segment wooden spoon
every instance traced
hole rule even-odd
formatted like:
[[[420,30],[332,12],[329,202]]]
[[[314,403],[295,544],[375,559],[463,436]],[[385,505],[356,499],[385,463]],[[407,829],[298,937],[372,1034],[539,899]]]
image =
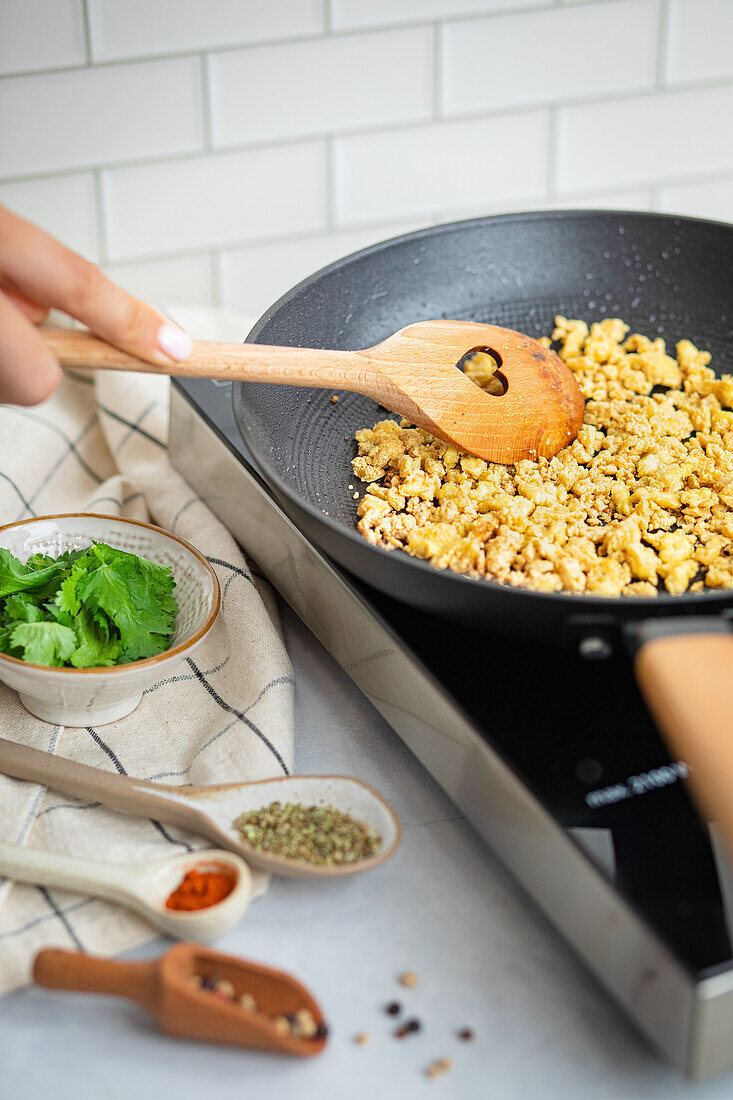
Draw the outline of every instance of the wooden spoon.
[[[257,869],[296,878],[335,878],[359,873],[378,866],[393,855],[400,843],[402,834],[400,822],[392,808],[375,789],[359,780],[345,776],[290,776],[266,780],[207,786],[170,786],[112,773],[0,738],[0,771],[14,778],[40,783],[73,797],[98,802],[123,812],[176,825],[213,840],[222,847],[239,855]],[[248,845],[232,825],[239,813],[267,806],[274,801],[332,805],[370,826],[382,839],[376,855],[355,862],[335,865],[315,864],[262,852]]]
[[[312,1056],[323,1050],[326,1040],[324,1033],[307,1039],[280,1033],[272,1019],[279,1015],[292,1015],[307,1008],[324,1032],[325,1024],[321,1009],[307,989],[287,973],[190,943],[183,943],[175,946],[158,959],[147,962],[121,962],[63,950],[45,949],[36,956],[33,973],[36,984],[52,989],[111,994],[130,998],[145,1007],[156,1019],[163,1030],[177,1036],[237,1045],[300,1056]],[[254,997],[259,1011],[248,1011],[238,1003],[223,999],[210,991],[197,988],[193,978],[222,977],[233,984],[236,998],[247,992]]]
[[[0,874],[15,881],[81,893],[109,900],[134,910],[170,936],[180,939],[210,940],[219,937],[239,923],[252,897],[252,877],[246,863],[233,853],[211,850],[176,855],[162,860],[120,863],[91,860],[0,842]],[[234,888],[223,900],[201,910],[183,911],[166,908],[166,899],[192,869],[223,872],[231,876]]]
[[[584,400],[570,369],[552,352],[525,335],[506,329],[466,321],[424,321],[407,326],[375,346],[358,352],[197,341],[187,361],[156,367],[121,351],[86,332],[58,329],[42,329],[45,340],[64,367],[132,370],[162,374],[348,390],[363,394],[449,443],[489,461],[511,464],[523,459],[549,458],[573,441],[583,421]],[[489,395],[471,382],[457,366],[468,352],[487,349],[498,362],[508,388],[502,396]]]

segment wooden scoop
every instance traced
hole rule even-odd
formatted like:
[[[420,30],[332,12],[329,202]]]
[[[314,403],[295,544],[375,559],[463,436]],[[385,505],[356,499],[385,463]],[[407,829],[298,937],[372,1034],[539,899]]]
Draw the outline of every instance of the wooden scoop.
[[[152,373],[348,390],[365,395],[449,443],[489,461],[511,464],[522,459],[548,458],[573,441],[583,421],[584,399],[571,372],[554,353],[521,333],[478,323],[445,320],[421,322],[407,326],[374,347],[356,351],[343,351],[197,341],[188,360],[163,366],[148,364],[109,345],[88,333],[74,330],[44,329],[43,336],[63,366],[78,368],[135,370]],[[486,349],[498,363],[507,389],[500,397],[486,393],[469,380],[457,366],[469,352]]]
[[[307,989],[287,973],[190,943],[181,943],[156,960],[141,962],[123,962],[55,949],[45,949],[36,956],[33,973],[36,984],[52,989],[111,994],[130,998],[145,1007],[155,1018],[164,1031],[177,1036],[238,1045],[297,1056],[310,1056],[320,1053],[326,1044],[325,1025],[321,1009]],[[322,1028],[320,1035],[307,1039],[279,1032],[273,1021],[275,1017],[292,1015],[306,1008]],[[196,988],[195,977],[215,977],[227,979],[234,987],[236,1001],[225,1000],[209,990]],[[237,1002],[244,992],[252,995],[257,1005],[257,1011],[248,1011]]]
[[[357,874],[380,865],[394,854],[401,842],[402,832],[400,821],[389,803],[370,785],[349,776],[294,775],[265,780],[206,786],[174,786],[133,778],[90,766],[0,738],[0,772],[15,778],[40,783],[73,797],[95,801],[123,812],[179,826],[212,840],[222,847],[239,855],[253,868],[294,878],[336,878]],[[268,806],[274,801],[333,806],[372,828],[382,839],[374,855],[355,862],[331,865],[313,863],[273,854],[251,847],[234,828],[233,822],[239,814]]]

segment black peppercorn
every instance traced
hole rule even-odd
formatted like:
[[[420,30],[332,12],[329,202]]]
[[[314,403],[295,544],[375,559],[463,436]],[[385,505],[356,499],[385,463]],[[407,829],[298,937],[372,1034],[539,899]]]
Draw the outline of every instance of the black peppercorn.
[[[328,1029],[325,1023],[319,1023],[315,1034],[314,1038],[319,1039],[325,1039],[328,1035]]]
[[[398,1015],[401,1011],[401,1007],[400,1003],[395,1001],[388,1004],[385,1008],[385,1012],[389,1015],[393,1016]]]
[[[471,1041],[474,1037],[474,1033],[472,1029],[468,1027],[466,1027],[457,1032],[458,1038],[465,1041]]]
[[[395,1037],[401,1038],[411,1033],[419,1031],[422,1025],[419,1020],[412,1018],[400,1026],[394,1033]]]

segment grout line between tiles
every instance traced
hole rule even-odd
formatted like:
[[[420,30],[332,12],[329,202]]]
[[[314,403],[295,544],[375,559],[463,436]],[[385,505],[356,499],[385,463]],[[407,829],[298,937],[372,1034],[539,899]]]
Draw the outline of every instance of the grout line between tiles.
[[[93,173],[93,185],[95,202],[97,235],[100,263],[105,264],[109,262],[109,251],[107,231],[104,192],[100,170],[96,169]]]
[[[558,109],[553,107],[549,112],[547,166],[547,197],[553,199],[556,195],[557,190],[558,142],[558,132],[559,128]]]
[[[208,59],[208,54],[204,50],[199,54],[200,60],[201,95],[204,147],[207,153],[211,153],[213,149],[213,125],[210,77]]]
[[[218,144],[208,153],[199,147],[161,155],[125,158],[98,163],[86,163],[43,172],[23,172],[0,175],[0,182],[12,182],[77,173],[94,169],[111,170],[134,168],[186,160],[200,159],[212,155],[233,155],[246,152],[258,152],[292,146],[312,144],[327,138],[335,140],[369,137],[412,129],[422,129],[432,126],[486,121],[541,113],[553,108],[560,110],[620,103],[634,99],[646,99],[655,96],[733,89],[733,77],[722,77],[691,85],[667,87],[661,94],[656,88],[629,90],[583,98],[517,105],[475,112],[464,112],[442,117],[437,123],[432,117],[367,126],[363,128],[343,129],[291,136],[250,143]]]
[[[333,230],[337,223],[336,200],[336,187],[337,189],[335,158],[334,139],[330,137],[326,140],[325,147],[326,205],[326,222],[328,230]]]
[[[89,67],[92,63],[92,57],[91,36],[89,15],[88,6],[88,0],[81,0],[82,23],[83,29],[86,64]]]
[[[441,23],[437,22],[433,24],[433,99],[432,103],[433,111],[433,120],[442,121],[441,115],[443,103],[443,66],[444,62],[443,37],[444,32]]]
[[[211,249],[209,254],[210,270],[212,290],[212,297],[214,306],[218,308],[222,308],[223,296],[223,289],[221,263],[221,254],[219,250],[215,249]]]
[[[668,55],[670,38],[669,27],[670,17],[669,0],[660,0],[660,6],[658,16],[657,52],[656,77],[656,86],[659,91],[666,91],[668,87],[666,74],[668,69]]]

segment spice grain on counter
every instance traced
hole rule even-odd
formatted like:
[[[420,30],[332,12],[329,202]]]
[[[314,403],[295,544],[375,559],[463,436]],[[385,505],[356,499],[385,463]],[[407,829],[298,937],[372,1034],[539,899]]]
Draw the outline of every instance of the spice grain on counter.
[[[356,862],[376,855],[381,843],[381,837],[365,824],[331,805],[320,806],[276,801],[264,808],[243,813],[232,824],[243,840],[256,850],[315,864],[333,865]]]
[[[420,1030],[422,1026],[419,1020],[415,1018],[411,1018],[404,1023],[394,1032],[395,1037],[402,1038],[408,1035],[416,1032]]]

